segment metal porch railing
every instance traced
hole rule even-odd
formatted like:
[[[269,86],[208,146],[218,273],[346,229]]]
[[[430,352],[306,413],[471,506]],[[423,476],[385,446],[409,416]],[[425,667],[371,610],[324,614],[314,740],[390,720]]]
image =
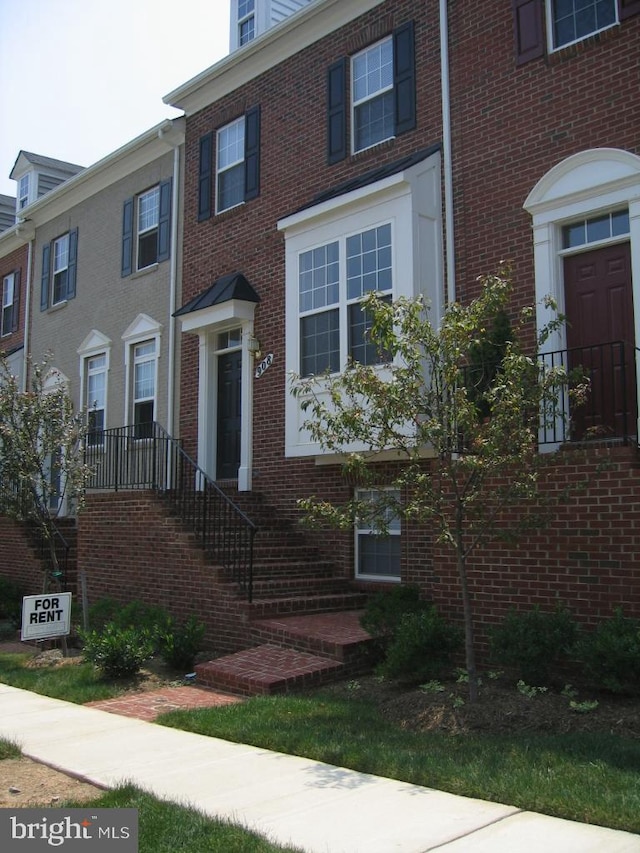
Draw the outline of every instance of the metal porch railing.
[[[188,455],[177,440],[173,438],[156,422],[139,426],[129,426],[90,433],[85,447],[85,462],[95,471],[86,488],[90,490],[120,490],[143,489],[155,491],[194,534],[203,550],[222,565],[228,574],[251,602],[253,594],[253,547],[257,527],[242,511]]]
[[[539,433],[539,444],[544,445],[593,440],[618,440],[623,444],[638,443],[638,393],[637,386],[639,349],[623,341],[607,343],[541,354],[541,370],[563,367],[570,376],[573,370],[581,374],[589,381],[586,399],[579,404],[571,403],[569,393],[562,393],[544,402]]]

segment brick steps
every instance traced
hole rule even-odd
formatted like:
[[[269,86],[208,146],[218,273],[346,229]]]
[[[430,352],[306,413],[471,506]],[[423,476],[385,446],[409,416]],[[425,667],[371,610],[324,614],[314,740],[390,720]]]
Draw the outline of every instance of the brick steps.
[[[371,639],[360,625],[360,610],[328,614],[282,617],[252,622],[252,635],[257,644],[251,648],[195,666],[198,685],[243,695],[260,695],[285,692],[315,686],[366,671],[370,668],[368,655]]]

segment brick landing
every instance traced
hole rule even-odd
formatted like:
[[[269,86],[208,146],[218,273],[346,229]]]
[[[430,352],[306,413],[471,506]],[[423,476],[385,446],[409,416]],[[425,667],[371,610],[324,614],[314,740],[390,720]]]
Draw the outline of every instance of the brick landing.
[[[85,703],[90,707],[121,715],[151,722],[160,714],[175,710],[190,710],[198,708],[219,707],[242,701],[239,697],[193,686],[180,686],[164,688],[133,694],[129,694],[107,700],[102,700]]]

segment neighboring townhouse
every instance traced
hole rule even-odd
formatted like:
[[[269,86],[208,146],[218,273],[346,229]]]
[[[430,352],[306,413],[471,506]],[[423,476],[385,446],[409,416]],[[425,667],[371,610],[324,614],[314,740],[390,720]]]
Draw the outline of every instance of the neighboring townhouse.
[[[0,231],[0,281],[2,288],[2,298],[0,320],[0,351],[6,357],[9,368],[22,385],[25,377],[25,320],[27,309],[27,301],[30,253],[28,243],[29,236],[33,233],[28,224],[16,225],[12,224]],[[1,196],[8,201],[3,206],[1,213],[9,215],[10,202],[13,202],[11,213],[11,223],[15,222],[15,198]]]

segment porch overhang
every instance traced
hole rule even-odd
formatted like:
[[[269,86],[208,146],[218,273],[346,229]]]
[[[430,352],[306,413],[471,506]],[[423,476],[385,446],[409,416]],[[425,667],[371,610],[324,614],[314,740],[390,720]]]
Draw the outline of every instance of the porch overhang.
[[[205,290],[176,311],[173,316],[180,319],[183,333],[200,334],[208,328],[234,322],[249,321],[253,319],[256,306],[261,300],[253,287],[242,273],[235,272],[221,277]]]

